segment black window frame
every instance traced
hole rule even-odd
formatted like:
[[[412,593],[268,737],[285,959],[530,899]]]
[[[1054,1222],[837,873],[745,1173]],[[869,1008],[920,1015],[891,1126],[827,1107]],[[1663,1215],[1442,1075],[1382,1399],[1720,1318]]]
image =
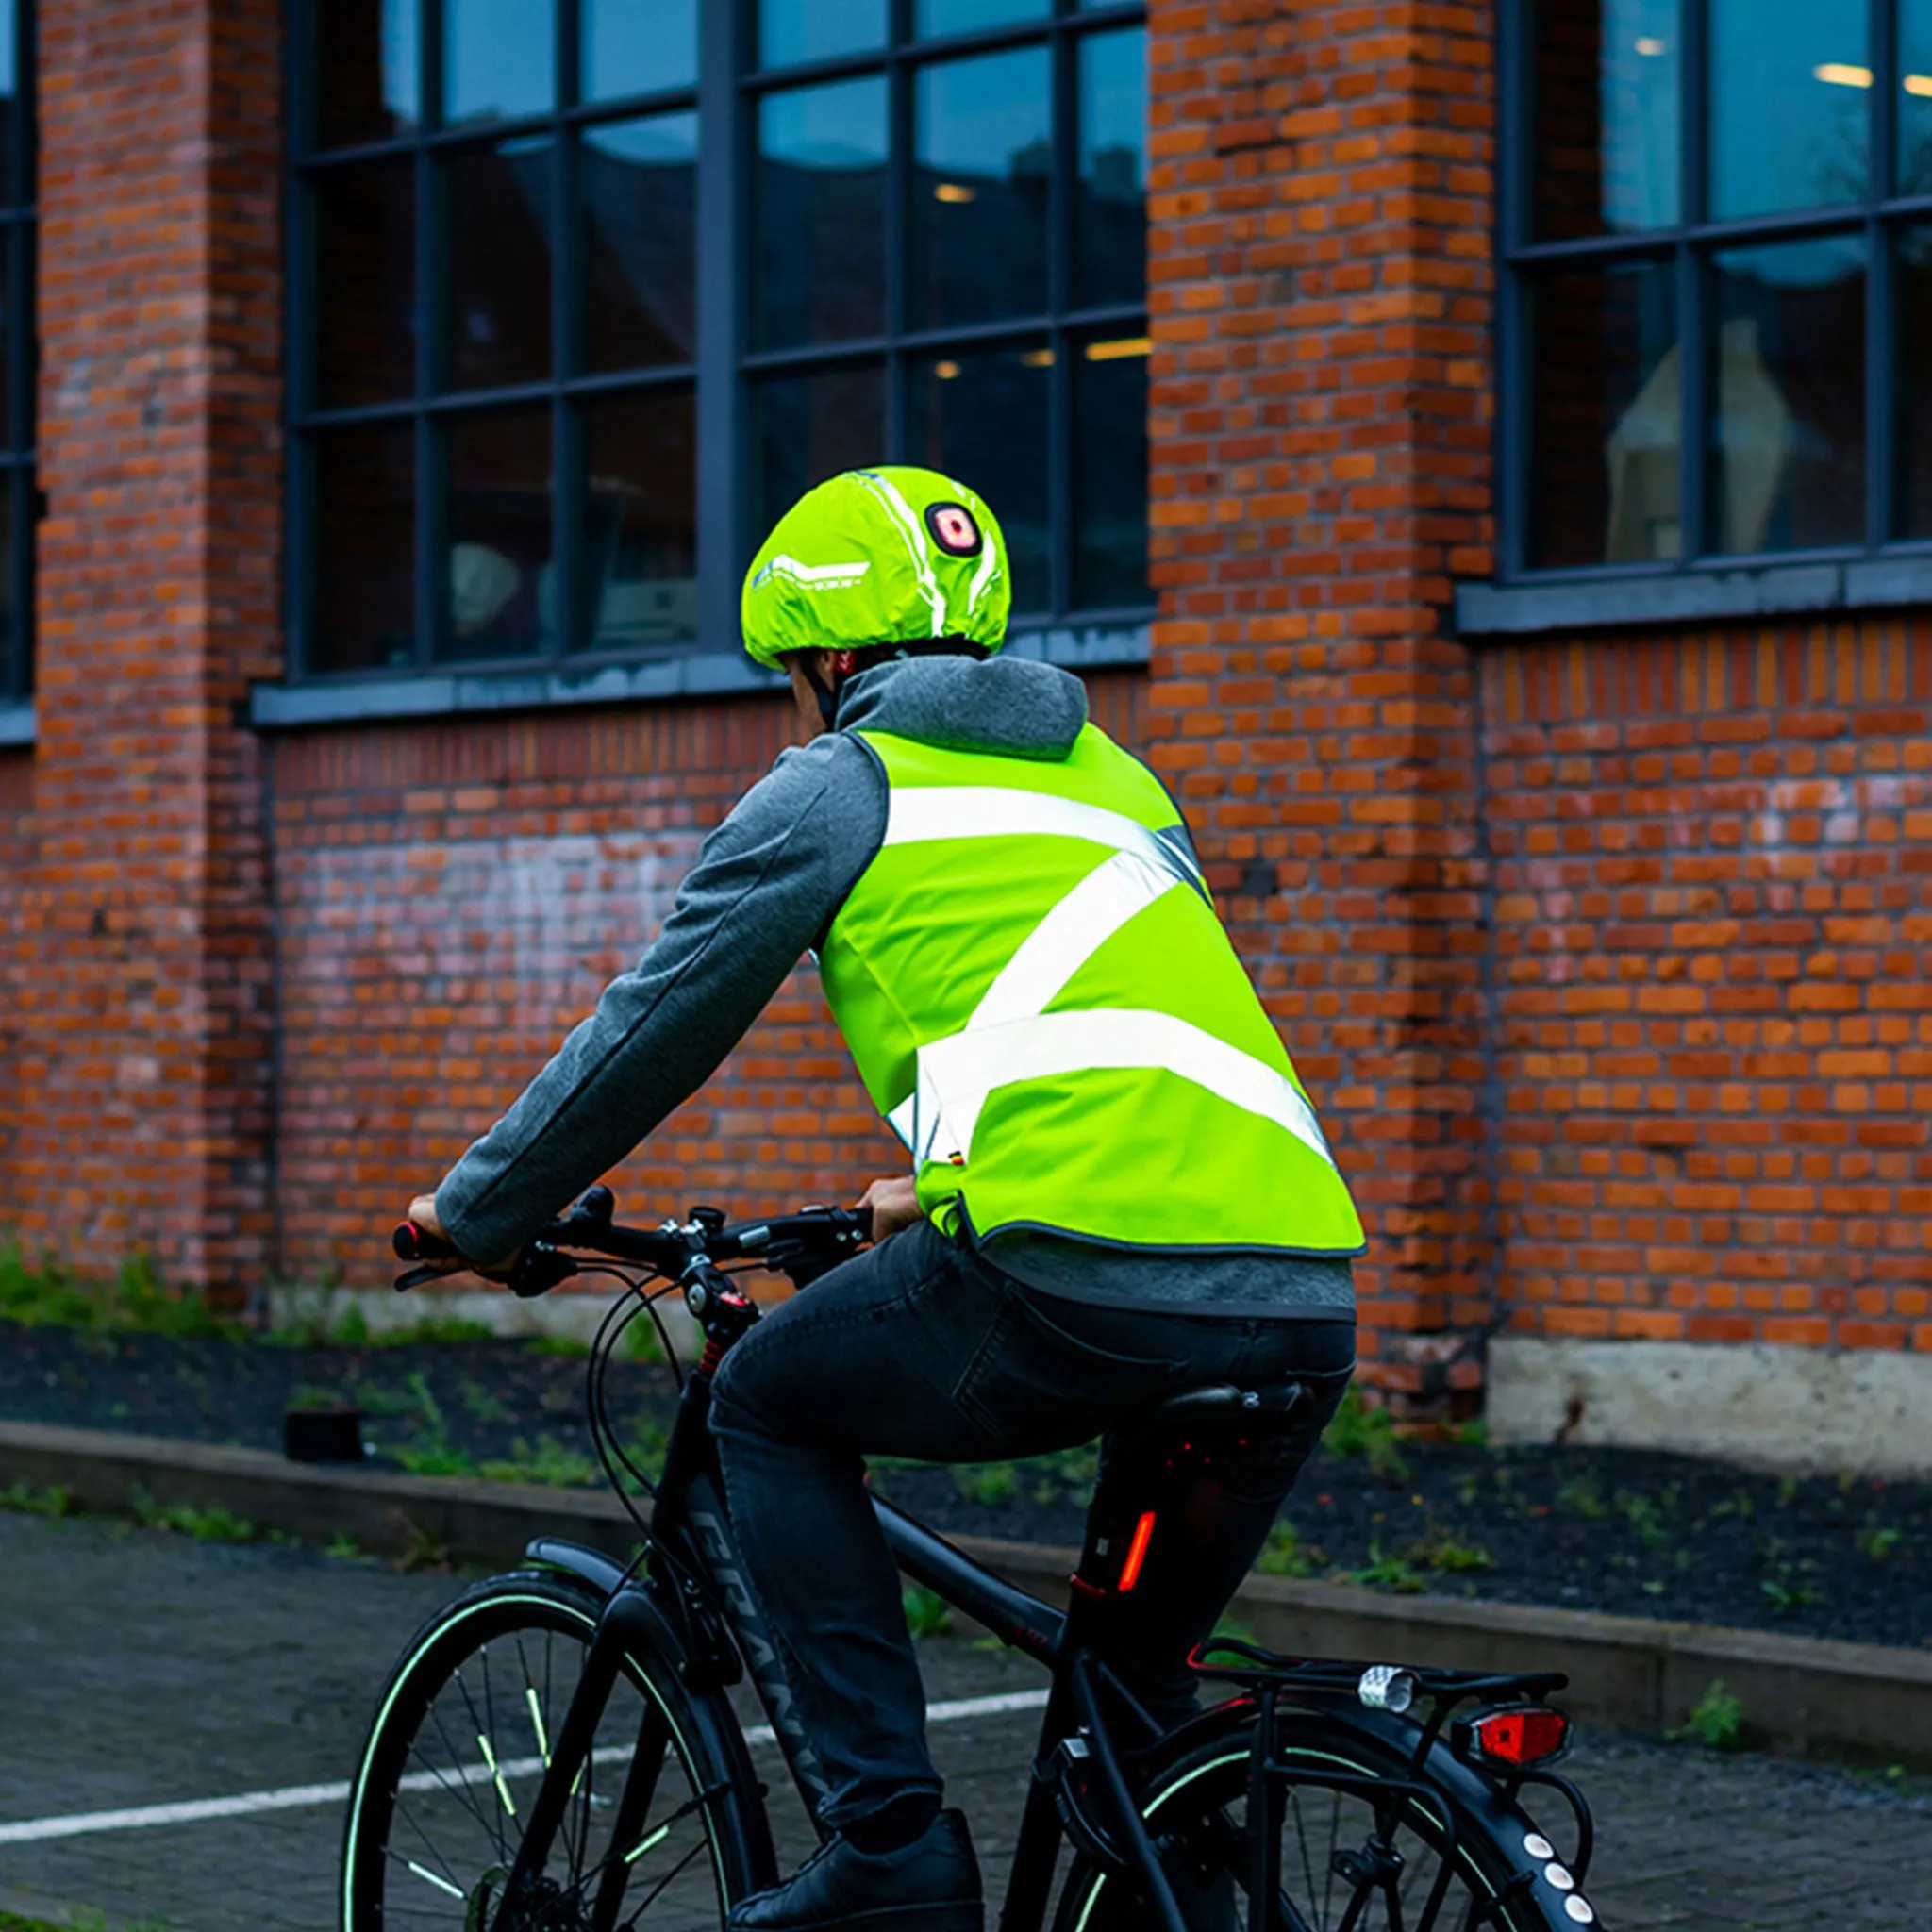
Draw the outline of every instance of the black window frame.
[[[883,48],[764,71],[756,64],[756,0],[700,0],[696,85],[582,105],[576,101],[579,0],[555,0],[557,102],[547,113],[440,127],[441,4],[419,0],[419,124],[395,140],[316,150],[304,55],[326,0],[294,0],[289,10],[286,117],[286,532],[287,685],[325,688],[441,681],[456,708],[496,708],[477,680],[533,691],[547,678],[542,701],[562,700],[603,669],[642,666],[635,694],[740,687],[765,681],[741,656],[738,605],[741,572],[756,545],[754,388],[760,378],[884,359],[887,370],[887,460],[902,458],[906,367],[913,356],[1044,339],[1054,347],[1049,449],[1054,606],[1013,625],[1019,648],[1072,662],[1142,661],[1157,597],[1121,608],[1071,608],[1072,347],[1102,334],[1147,333],[1148,302],[1074,309],[1065,303],[1077,173],[1074,42],[1147,23],[1144,0],[1051,0],[1045,19],[915,41],[911,0],[888,0],[889,40]],[[923,332],[894,327],[880,337],[758,352],[751,347],[754,148],[758,100],[774,92],[886,72],[893,106],[888,177],[891,287],[900,285],[908,239],[909,105],[913,72],[935,61],[1043,43],[1053,47],[1054,171],[1049,206],[1052,299],[1044,314]],[[554,331],[566,325],[565,305],[581,287],[566,129],[675,110],[698,115],[694,361],[614,375],[557,375],[507,390],[433,390],[431,363],[447,313],[441,281],[446,234],[434,202],[435,158],[450,149],[547,134],[554,142]],[[571,405],[588,395],[695,387],[698,637],[689,643],[602,652],[570,647],[578,633],[580,521],[565,495],[575,482]],[[437,647],[440,480],[432,474],[433,423],[482,409],[542,401],[553,408],[553,546],[559,597],[548,648],[539,657],[465,658]],[[415,425],[414,661],[407,667],[314,668],[312,436],[328,428],[408,420]],[[339,168],[406,156],[413,158],[418,345],[414,387],[408,400],[324,410],[310,408],[318,316],[310,182]],[[262,723],[297,722],[308,709],[259,691],[255,708]]]
[[[1863,200],[1737,219],[1707,220],[1709,0],[1678,0],[1682,47],[1677,125],[1678,222],[1658,229],[1539,242],[1533,238],[1535,172],[1534,9],[1552,0],[1502,0],[1495,24],[1502,115],[1496,225],[1499,408],[1495,585],[1541,596],[1515,606],[1464,591],[1457,601],[1465,630],[1513,629],[1624,615],[1638,622],[1672,617],[1901,601],[1889,585],[1921,595],[1932,541],[1901,538],[1902,472],[1897,444],[1897,248],[1904,229],[1932,220],[1932,194],[1893,195],[1896,175],[1897,0],[1864,0],[1873,77],[1868,92],[1868,178]],[[1716,548],[1710,473],[1714,341],[1711,258],[1722,251],[1760,243],[1858,236],[1866,244],[1865,387],[1865,539],[1853,545],[1739,553]],[[1682,368],[1679,427],[1681,557],[1674,559],[1560,567],[1529,563],[1534,341],[1528,315],[1531,286],[1538,272],[1647,262],[1672,263]],[[1601,604],[1555,594],[1564,588],[1608,592]],[[1645,597],[1647,586],[1680,593]]]
[[[7,162],[10,197],[0,201],[0,246],[4,246],[7,291],[4,331],[5,375],[10,437],[0,441],[0,469],[8,477],[7,507],[10,550],[8,591],[14,615],[10,634],[0,638],[0,705],[25,707],[31,700],[35,680],[35,541],[42,496],[37,482],[37,382],[38,365],[36,246],[38,208],[37,133],[36,0],[16,0],[13,25],[16,88]],[[17,734],[0,734],[1,742]]]

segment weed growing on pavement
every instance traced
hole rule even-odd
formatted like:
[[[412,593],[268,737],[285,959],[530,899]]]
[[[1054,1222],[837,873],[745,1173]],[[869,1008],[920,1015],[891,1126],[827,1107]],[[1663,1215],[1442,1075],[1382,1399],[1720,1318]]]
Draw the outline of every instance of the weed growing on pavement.
[[[349,1561],[367,1560],[371,1553],[364,1550],[353,1536],[345,1533],[339,1533],[324,1547],[323,1554],[327,1557],[338,1560]]]
[[[1720,1678],[1711,1682],[1696,1704],[1688,1711],[1684,1724],[1665,1733],[1672,1741],[1694,1740],[1715,1750],[1735,1750],[1741,1740],[1743,1715],[1741,1702]]]
[[[1487,1547],[1477,1542],[1460,1541],[1441,1524],[1434,1524],[1403,1553],[1409,1561],[1419,1567],[1455,1574],[1489,1570],[1495,1567],[1494,1557]]]
[[[22,1482],[16,1482],[0,1491],[0,1509],[53,1520],[66,1517],[74,1512],[70,1492],[62,1486],[53,1486],[43,1490],[34,1489]]]
[[[255,1525],[221,1506],[200,1508],[185,1504],[164,1506],[143,1489],[137,1488],[130,1492],[129,1509],[136,1521],[144,1527],[186,1536],[197,1541],[246,1542],[257,1539]]]
[[[1406,1479],[1409,1467],[1398,1445],[1394,1419],[1386,1407],[1370,1407],[1357,1388],[1348,1389],[1323,1436],[1323,1446],[1337,1458],[1363,1455],[1373,1474],[1389,1479]]]
[[[412,1574],[422,1572],[447,1572],[452,1566],[448,1547],[403,1512],[399,1510],[391,1512],[391,1519],[402,1533],[405,1541],[403,1549],[389,1559],[389,1569],[397,1574]]]
[[[909,1633],[915,1639],[951,1636],[953,1627],[949,1607],[932,1591],[917,1583],[907,1585],[902,1594],[902,1602]]]

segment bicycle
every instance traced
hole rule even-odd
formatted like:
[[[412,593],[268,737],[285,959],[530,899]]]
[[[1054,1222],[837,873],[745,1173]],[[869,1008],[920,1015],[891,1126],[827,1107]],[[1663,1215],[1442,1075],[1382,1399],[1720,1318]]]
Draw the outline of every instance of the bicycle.
[[[423,1923],[479,1932],[608,1932],[720,1924],[732,1904],[779,1879],[751,1741],[724,1692],[746,1674],[808,1813],[826,1786],[733,1542],[707,1419],[711,1375],[759,1310],[730,1276],[736,1263],[781,1270],[803,1289],[869,1239],[864,1211],[824,1208],[733,1226],[708,1207],[652,1230],[618,1226],[608,1190],[593,1189],[524,1251],[508,1285],[525,1295],[597,1269],[626,1284],[603,1322],[588,1368],[587,1407],[600,1461],[638,1524],[641,1546],[629,1565],[555,1538],[534,1540],[523,1568],[472,1587],[418,1633],[381,1695],[352,1788],[342,1851],[343,1932]],[[1146,1471],[1280,1432],[1303,1395],[1293,1384],[1272,1389],[1202,1388],[1164,1402],[1108,1441],[1065,1610],[1005,1582],[882,1497],[873,1503],[903,1572],[1047,1670],[1051,1680],[1001,1919],[1006,1931],[1075,1931],[1245,1925],[1248,1932],[1562,1932],[1596,1920],[1583,1894],[1593,1832],[1582,1793],[1554,1767],[1570,1744],[1569,1721],[1544,1700],[1566,1681],[1554,1674],[1487,1674],[1285,1657],[1224,1638],[1200,1647],[1190,1662],[1227,1694],[1170,1732],[1139,1707],[1104,1660],[1108,1607],[1136,1586],[1156,1529]],[[700,1362],[680,1379],[677,1412],[654,1485],[622,1449],[607,1410],[604,1373],[627,1325],[647,1313],[677,1369],[657,1302],[678,1291],[706,1338]],[[1521,1803],[1530,1788],[1552,1791],[1573,1814],[1575,1852],[1564,1859]],[[394,1242],[402,1259],[455,1258],[405,1223]],[[652,1494],[648,1516],[625,1492],[623,1475]],[[438,1272],[426,1266],[398,1278],[408,1288]]]

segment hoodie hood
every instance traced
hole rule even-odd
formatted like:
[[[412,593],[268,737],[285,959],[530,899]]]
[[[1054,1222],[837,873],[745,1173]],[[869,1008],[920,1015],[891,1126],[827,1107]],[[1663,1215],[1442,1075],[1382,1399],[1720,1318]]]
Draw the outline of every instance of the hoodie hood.
[[[1067,758],[1088,719],[1085,687],[1073,675],[1042,661],[1002,656],[980,661],[965,656],[937,656],[896,659],[861,673],[841,690],[837,713],[837,730],[872,729],[948,749],[1051,760]]]

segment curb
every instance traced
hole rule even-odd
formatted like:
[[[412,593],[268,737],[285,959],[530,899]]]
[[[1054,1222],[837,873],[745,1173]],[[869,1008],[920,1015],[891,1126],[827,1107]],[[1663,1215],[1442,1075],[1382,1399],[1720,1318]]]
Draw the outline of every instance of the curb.
[[[1405,1660],[1441,1667],[1564,1671],[1572,1682],[1561,1702],[1580,1722],[1653,1734],[1675,1725],[1719,1678],[1742,1705],[1746,1743],[1785,1753],[1932,1769],[1932,1652],[1518,1604],[1383,1594],[1354,1586],[1251,1574],[1228,1610],[1266,1646],[1294,1654]],[[625,1557],[636,1545],[631,1523],[613,1495],[596,1492],[291,1463],[270,1452],[0,1420],[0,1486],[63,1487],[84,1510],[125,1513],[138,1489],[162,1504],[225,1507],[257,1524],[319,1542],[346,1534],[369,1550],[394,1555],[437,1545],[458,1559],[491,1564],[514,1561],[536,1534],[558,1535]],[[1074,1551],[960,1536],[957,1546],[1006,1577],[1052,1600],[1063,1600]]]

